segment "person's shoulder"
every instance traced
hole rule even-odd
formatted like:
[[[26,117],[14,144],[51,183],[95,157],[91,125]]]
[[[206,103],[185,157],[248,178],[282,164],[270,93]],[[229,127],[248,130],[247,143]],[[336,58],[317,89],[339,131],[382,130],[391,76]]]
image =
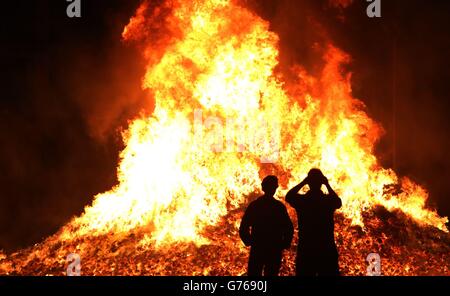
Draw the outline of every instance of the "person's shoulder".
[[[263,199],[263,196],[260,196],[258,197],[252,201],[250,202],[248,207],[254,207],[259,205],[257,204],[259,204],[263,201],[262,197]]]
[[[282,209],[286,209],[286,208],[285,204],[281,201],[276,199],[274,199],[276,205]]]
[[[323,197],[327,198],[327,200],[332,200],[336,198],[339,198],[337,194],[327,193],[323,193]]]

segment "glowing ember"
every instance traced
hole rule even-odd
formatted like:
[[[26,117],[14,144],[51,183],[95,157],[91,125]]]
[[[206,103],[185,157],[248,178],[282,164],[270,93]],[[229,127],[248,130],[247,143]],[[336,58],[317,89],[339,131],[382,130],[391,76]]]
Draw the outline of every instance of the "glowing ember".
[[[446,218],[441,218],[433,211],[425,208],[427,191],[407,178],[399,179],[393,170],[381,168],[374,154],[374,147],[383,129],[366,115],[362,102],[351,96],[350,75],[341,72],[341,66],[349,61],[349,57],[331,44],[326,45],[325,65],[318,77],[311,76],[300,66],[296,66],[297,80],[291,81],[274,72],[278,62],[277,35],[269,30],[269,24],[251,12],[232,1],[220,0],[205,0],[187,1],[169,1],[155,8],[151,1],[144,2],[123,32],[123,39],[141,44],[148,62],[143,84],[156,103],[153,115],[133,120],[123,136],[126,147],[122,152],[118,170],[119,184],[108,192],[97,195],[92,205],[86,208],[84,214],[74,219],[57,234],[34,248],[11,256],[18,266],[14,268],[0,254],[0,272],[25,273],[36,258],[48,258],[44,270],[52,274],[52,266],[60,272],[69,251],[81,254],[84,267],[92,274],[242,274],[245,270],[245,250],[238,240],[236,232],[242,209],[252,192],[259,192],[262,174],[273,170],[285,181],[277,196],[283,197],[287,190],[301,180],[311,167],[320,167],[342,199],[337,239],[342,256],[360,256],[361,266],[350,268],[351,260],[344,259],[344,274],[364,273],[364,255],[388,239],[383,233],[369,239],[368,250],[362,250],[364,233],[375,235],[383,216],[369,216],[379,206],[406,216],[398,221],[409,220],[408,224],[433,229],[444,236]],[[226,249],[215,255],[235,257],[219,259],[218,266],[204,266],[196,261],[200,253]],[[183,258],[188,261],[192,259],[191,265],[168,270],[168,265],[155,259],[158,254],[164,258]],[[112,257],[131,256],[136,270],[130,271],[111,263]],[[292,274],[293,258],[290,253],[283,268],[283,274]],[[397,274],[421,273],[417,269],[408,266],[408,270],[397,270]],[[153,261],[153,270],[144,269],[140,260]],[[226,272],[224,265],[234,264],[234,270]],[[109,261],[107,266],[91,260]]]

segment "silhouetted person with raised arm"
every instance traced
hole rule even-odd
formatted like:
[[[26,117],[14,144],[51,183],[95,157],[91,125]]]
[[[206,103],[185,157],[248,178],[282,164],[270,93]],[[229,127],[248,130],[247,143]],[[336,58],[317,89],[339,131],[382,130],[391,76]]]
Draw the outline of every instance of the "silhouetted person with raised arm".
[[[297,211],[299,239],[297,251],[296,268],[296,275],[301,276],[303,275],[318,276],[324,275],[335,276],[339,275],[338,254],[334,238],[334,213],[336,209],[340,208],[342,204],[341,200],[330,186],[327,179],[319,169],[314,168],[309,171],[308,175],[304,180],[289,191],[286,196],[286,201]],[[297,193],[307,184],[310,190],[304,194]],[[325,194],[321,189],[322,184],[326,186],[328,194]]]
[[[278,275],[281,266],[282,256],[282,250],[290,247],[293,235],[293,226],[284,204],[280,201],[275,199],[274,195],[278,187],[278,180],[276,176],[269,175],[262,180],[262,189],[265,194],[249,204],[242,219],[239,231],[240,236],[245,245],[251,247],[248,265],[248,276],[274,276]]]

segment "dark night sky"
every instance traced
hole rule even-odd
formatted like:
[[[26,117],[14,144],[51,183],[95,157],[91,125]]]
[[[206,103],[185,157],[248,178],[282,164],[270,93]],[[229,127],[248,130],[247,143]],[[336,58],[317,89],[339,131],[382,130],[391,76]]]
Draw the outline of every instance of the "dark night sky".
[[[150,107],[139,84],[145,68],[137,49],[120,42],[120,33],[139,4],[139,0],[83,0],[82,19],[68,19],[65,14],[66,0],[15,0],[1,3],[1,70],[0,131],[1,135],[0,156],[0,249],[11,250],[31,244],[54,232],[74,215],[80,214],[95,194],[110,189],[115,182],[117,159],[121,146],[119,129],[143,107]],[[449,139],[447,131],[450,127],[449,73],[450,65],[450,0],[382,0],[382,19],[369,19],[365,14],[366,1],[356,0],[352,6],[342,11],[328,7],[325,0],[283,1],[255,0],[247,2],[258,14],[271,22],[272,28],[281,38],[281,63],[288,65],[298,61],[313,70],[317,58],[311,50],[311,44],[325,37],[310,25],[311,18],[320,23],[333,41],[352,56],[352,63],[354,95],[366,103],[370,115],[384,126],[386,134],[376,149],[379,158],[385,167],[394,167],[398,173],[411,177],[430,190],[431,200],[442,215],[450,215],[450,205],[447,188],[450,176]]]

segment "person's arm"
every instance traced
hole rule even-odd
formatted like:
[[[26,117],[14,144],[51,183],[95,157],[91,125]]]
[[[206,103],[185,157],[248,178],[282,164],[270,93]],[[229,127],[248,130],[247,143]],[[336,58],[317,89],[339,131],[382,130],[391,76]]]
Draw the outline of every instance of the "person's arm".
[[[304,179],[304,180],[290,190],[288,192],[286,195],[286,202],[290,204],[291,206],[295,208],[298,206],[299,198],[298,193],[307,183],[307,178]]]
[[[328,198],[330,198],[332,207],[335,209],[339,209],[342,205],[342,201],[341,200],[336,193],[332,188],[329,183],[327,178],[325,176],[324,179],[324,185],[326,186],[328,193]]]
[[[250,205],[245,212],[240,224],[239,233],[241,239],[244,243],[247,246],[251,246],[252,242],[250,230],[250,228],[252,224],[251,214],[252,210],[251,209],[251,205]]]

